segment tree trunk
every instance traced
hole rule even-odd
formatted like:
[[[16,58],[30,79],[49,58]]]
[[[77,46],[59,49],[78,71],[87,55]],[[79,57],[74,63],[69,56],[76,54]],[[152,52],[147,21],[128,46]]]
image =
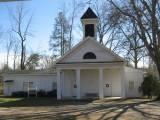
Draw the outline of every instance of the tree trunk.
[[[159,79],[160,79],[160,60],[158,64],[157,62],[157,67],[158,73],[159,77],[158,75]]]
[[[137,69],[138,60],[138,56],[137,53],[138,55],[137,50],[136,48],[134,51],[134,61],[135,69]],[[135,47],[137,47],[136,40],[135,42]]]
[[[135,69],[137,69],[137,63],[139,62],[135,61]]]
[[[21,70],[24,70],[25,69],[24,64],[24,43],[22,39],[21,47],[22,51],[21,49]]]
[[[7,52],[7,67],[8,69],[8,64],[9,54]]]
[[[16,62],[14,58],[13,68],[15,71],[16,68],[16,64],[15,66]]]

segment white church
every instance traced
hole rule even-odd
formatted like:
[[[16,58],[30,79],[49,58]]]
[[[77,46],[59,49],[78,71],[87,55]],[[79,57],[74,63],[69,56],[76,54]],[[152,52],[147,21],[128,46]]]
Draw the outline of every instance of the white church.
[[[139,87],[143,81],[143,72],[139,70],[133,68],[126,65],[126,61],[121,57],[98,42],[97,41],[96,35],[98,20],[98,18],[91,8],[88,8],[87,10],[81,18],[81,20],[83,27],[83,32],[84,36],[82,40],[63,56],[57,60],[55,66],[57,72],[32,72],[6,73],[3,75],[4,87],[4,96],[10,96],[13,92],[20,91],[26,91],[30,89],[42,90],[49,91],[53,89],[57,89],[57,99],[78,99],[97,98],[102,99],[106,97],[119,97],[123,98],[132,97],[139,97],[142,95],[139,91]]]

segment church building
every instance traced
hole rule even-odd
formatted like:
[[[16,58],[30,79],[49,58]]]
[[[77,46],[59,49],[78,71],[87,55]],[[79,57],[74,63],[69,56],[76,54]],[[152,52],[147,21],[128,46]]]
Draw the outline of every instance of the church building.
[[[41,89],[48,91],[53,89],[57,89],[57,99],[78,99],[97,98],[102,99],[105,97],[120,97],[124,98],[129,97],[139,97],[142,95],[139,91],[139,88],[143,80],[143,72],[139,70],[127,66],[125,59],[116,54],[105,46],[101,44],[97,41],[97,30],[98,18],[91,8],[88,8],[81,18],[83,29],[83,40],[82,40],[63,56],[59,58],[56,62],[55,66],[56,70],[56,73],[41,73],[43,72],[37,73],[8,73],[4,74],[4,95],[9,96],[13,93],[11,92],[28,90],[26,87],[28,86],[32,88]]]
[[[63,56],[56,62],[57,78],[57,98],[59,99],[68,98],[72,98],[76,97],[78,99],[90,97],[96,97],[103,98],[108,96],[127,97],[137,97],[141,95],[138,90],[143,80],[143,75],[142,71],[137,70],[133,68],[126,67],[126,61],[121,57],[102,45],[97,41],[97,30],[98,18],[91,8],[88,8],[87,10],[81,18],[83,29],[83,40],[79,42],[79,43]]]

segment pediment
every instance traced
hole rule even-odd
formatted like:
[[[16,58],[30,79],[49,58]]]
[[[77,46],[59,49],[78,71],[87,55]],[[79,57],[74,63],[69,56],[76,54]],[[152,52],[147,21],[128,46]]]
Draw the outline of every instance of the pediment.
[[[121,62],[125,60],[119,56],[108,49],[97,42],[94,38],[88,37],[86,39],[82,41],[73,48],[63,56],[56,62],[56,64],[61,63],[75,63],[96,62],[112,62],[121,61]],[[84,59],[84,55],[87,53],[91,53],[95,54],[96,58],[97,59]]]

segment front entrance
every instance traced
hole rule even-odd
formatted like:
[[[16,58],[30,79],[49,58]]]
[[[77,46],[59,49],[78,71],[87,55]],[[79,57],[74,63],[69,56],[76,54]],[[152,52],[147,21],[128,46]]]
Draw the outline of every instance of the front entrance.
[[[62,86],[62,96],[65,97],[75,97],[76,95],[76,90],[77,86],[76,85],[75,70],[64,70],[63,72],[62,70],[61,77],[62,84],[61,82]]]
[[[107,80],[108,81],[104,81],[104,96],[112,96],[112,85],[111,81]]]
[[[75,79],[71,82],[73,83],[72,86],[72,96],[75,97],[76,97],[76,93],[77,89],[76,80]]]

